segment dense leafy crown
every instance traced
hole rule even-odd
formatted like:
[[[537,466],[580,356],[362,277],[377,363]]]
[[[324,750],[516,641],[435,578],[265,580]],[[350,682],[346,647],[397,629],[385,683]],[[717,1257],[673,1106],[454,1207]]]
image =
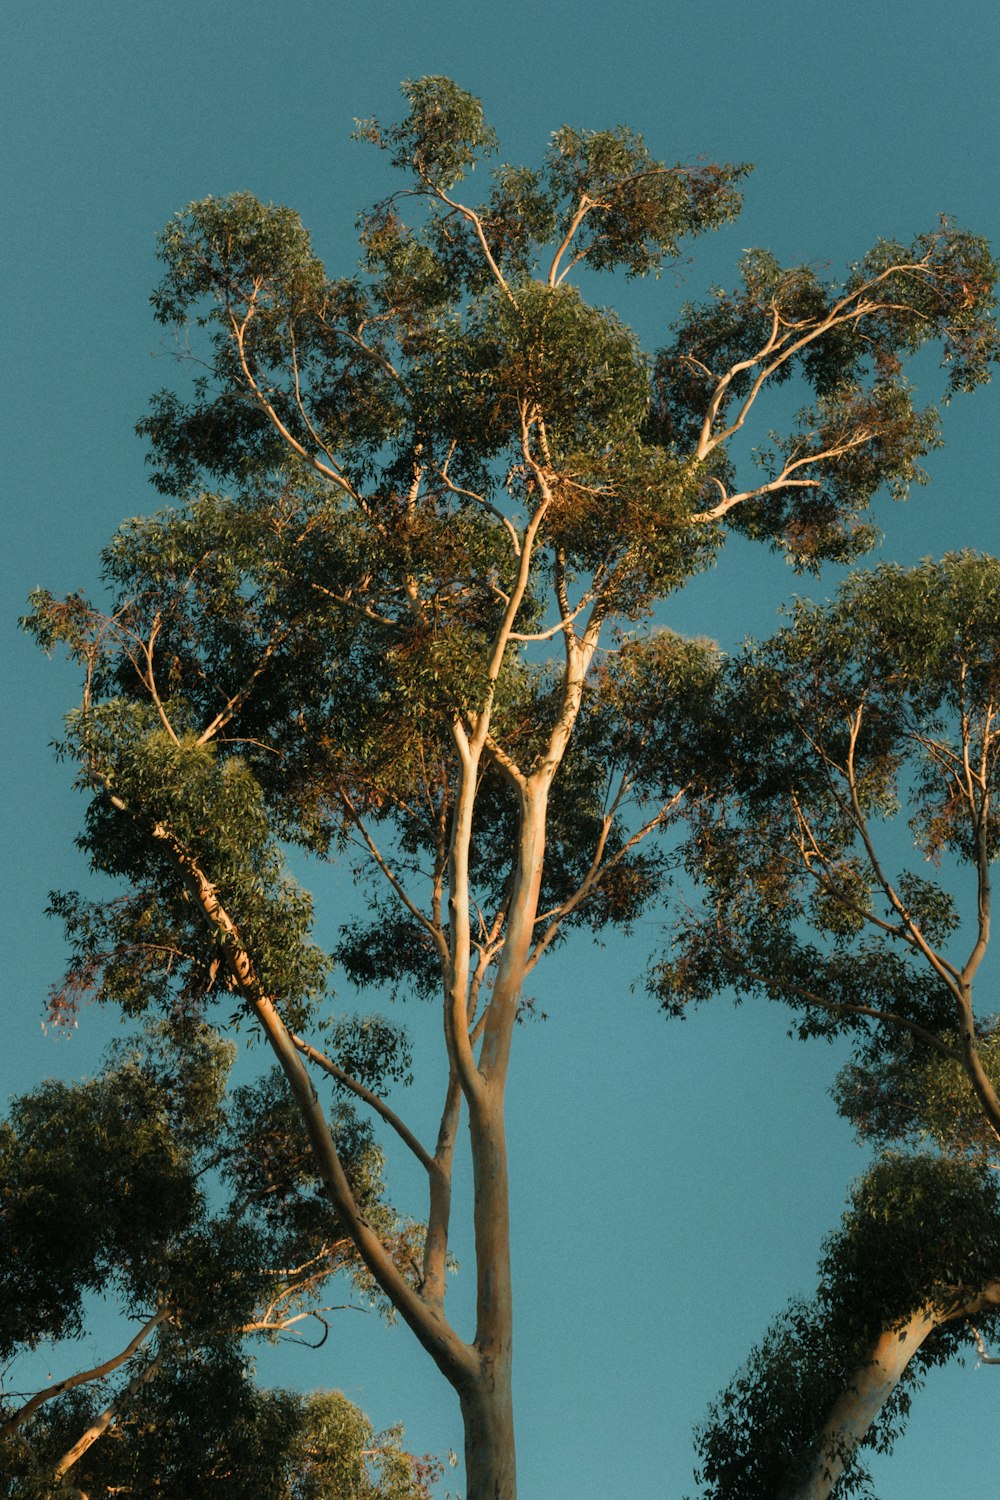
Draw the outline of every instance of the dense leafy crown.
[[[199,1022],[149,1025],[137,1038],[117,1045],[99,1076],[76,1085],[50,1082],[15,1100],[0,1127],[0,1224],[6,1251],[0,1268],[0,1354],[8,1374],[0,1407],[0,1458],[12,1500],[50,1500],[54,1467],[108,1402],[135,1380],[112,1439],[90,1448],[73,1467],[73,1483],[92,1493],[102,1486],[188,1498],[205,1486],[234,1499],[251,1491],[278,1500],[342,1500],[359,1495],[418,1500],[428,1492],[395,1431],[376,1438],[362,1414],[336,1392],[318,1392],[308,1398],[255,1387],[249,1353],[254,1341],[283,1339],[316,1346],[326,1338],[332,1306],[343,1305],[346,1272],[365,1303],[371,1299],[371,1280],[316,1180],[289,1101],[273,1074],[233,1090],[225,1088],[235,1049]],[[48,1386],[26,1402],[10,1396],[32,1366],[18,1357],[61,1340],[98,1335],[89,1325],[95,1296],[146,1327],[130,1365],[105,1346],[109,1370]],[[382,1202],[381,1159],[367,1125],[344,1103],[335,1124],[340,1153],[357,1198],[403,1265],[418,1239]],[[133,1322],[120,1344],[137,1335]]]
[[[715,555],[729,525],[772,541],[800,568],[851,555],[873,541],[860,516],[881,484],[901,495],[936,437],[934,413],[915,409],[901,362],[930,340],[942,346],[952,390],[976,386],[996,354],[991,261],[984,243],[946,223],[908,247],[882,242],[836,283],[754,251],[744,261],[740,288],[682,312],[669,347],[648,358],[614,314],[589,304],[570,279],[579,270],[654,273],[686,240],[733,218],[745,167],[665,166],[631,130],[558,130],[540,168],[497,167],[485,202],[456,198],[459,181],[496,148],[478,101],[442,78],[405,85],[409,114],[395,127],[366,122],[358,133],[385,149],[405,184],[361,220],[362,266],[353,276],[328,277],[296,215],[243,194],[191,204],[164,231],[156,316],[186,333],[200,370],[185,393],[162,391],[144,422],[158,486],[181,502],[155,518],[127,522],[105,555],[112,609],[37,595],[32,625],[46,646],[65,639],[87,665],[87,698],[69,740],[98,796],[85,839],[97,866],[133,882],[133,894],[109,912],[61,902],[79,955],[66,999],[93,985],[133,1006],[211,991],[219,957],[167,873],[173,846],[149,843],[158,828],[197,856],[232,903],[268,986],[297,1019],[323,985],[323,958],[308,945],[309,902],[281,876],[275,832],[324,852],[343,828],[393,819],[402,865],[442,871],[456,770],[454,731],[489,711],[490,729],[475,828],[477,911],[501,921],[519,779],[543,764],[554,734],[579,711],[566,697],[565,650],[547,664],[545,642],[580,640],[590,661],[602,626],[638,621]],[[655,867],[628,842],[658,811],[634,813],[639,764],[618,754],[624,743],[659,757],[659,807],[690,780],[691,764],[668,721],[677,693],[706,680],[711,653],[653,635],[589,670],[578,733],[554,788],[543,904],[563,921],[633,916],[654,887]],[[351,974],[432,985],[437,957],[425,924],[398,906],[341,947]],[[769,388],[795,372],[813,386],[816,399],[755,473],[735,445]],[[152,955],[169,947],[183,955],[166,970]]]

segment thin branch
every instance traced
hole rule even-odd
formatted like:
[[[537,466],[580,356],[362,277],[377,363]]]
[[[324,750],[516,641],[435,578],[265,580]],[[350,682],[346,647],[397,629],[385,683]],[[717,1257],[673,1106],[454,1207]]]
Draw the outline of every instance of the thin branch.
[[[241,688],[227,700],[226,704],[203,731],[196,741],[198,745],[204,744],[213,738],[218,731],[228,725],[246,702],[253,690],[255,684],[266,669],[274,654],[288,638],[297,622],[293,621],[290,625],[269,642],[258,662]]]
[[[120,796],[105,787],[112,805],[148,830],[149,836],[167,850],[210,930],[215,934],[233,983],[255,1015],[283,1071],[300,1114],[319,1174],[361,1257],[377,1282],[447,1378],[457,1384],[471,1379],[480,1370],[477,1351],[463,1341],[436,1310],[428,1307],[402,1274],[357,1203],[312,1081],[273,998],[265,987],[253,959],[213,883],[169,827],[132,810]]]
[[[628,787],[623,777],[622,785],[602,823],[602,828],[590,867],[574,893],[558,906],[536,918],[536,923],[548,922],[545,931],[532,948],[524,972],[530,972],[554,939],[566,917],[579,907],[600,885],[602,880],[631,850],[665,822],[676,808],[688,790],[687,786],[682,788],[608,859],[601,863],[619,801]]]
[[[741,429],[765,382],[780,368],[805,347],[833,329],[847,323],[856,323],[873,312],[893,310],[896,304],[871,300],[871,292],[888,278],[896,274],[934,276],[925,263],[914,265],[895,265],[887,268],[869,281],[847,293],[834,304],[825,317],[817,321],[803,320],[789,324],[782,320],[776,304],[771,305],[771,331],[764,345],[753,356],[735,363],[719,378],[707,409],[696,450],[696,457],[701,460]],[[735,377],[759,364],[762,365],[734,420],[720,432],[713,435],[712,430],[730,384]],[[793,336],[804,326],[806,331],[797,338]],[[776,357],[765,363],[777,350]]]
[[[850,796],[853,821],[863,841],[871,868],[887,899],[912,937],[917,948],[957,1000],[961,1003],[960,976],[957,970],[931,947],[883,870],[874,846],[860,802],[855,772],[855,755],[863,714],[863,705],[859,705],[857,712],[849,721],[849,743],[846,775]]]
[[[514,307],[518,306],[516,300],[492,253],[487,240],[481,219],[472,209],[452,199],[442,189],[430,187],[428,183],[428,189],[431,195],[437,198],[456,211],[472,225],[480,244],[484,257],[491,272],[504,294]]]
[[[733,949],[722,948],[739,976],[768,990],[773,990],[792,995],[809,1005],[837,1014],[842,1012],[896,1025],[912,1033],[947,1059],[961,1064],[963,1060],[960,1052],[941,1040],[935,1033],[908,1018],[892,1012],[850,1002],[832,1001],[808,988],[782,976],[769,975],[748,966]]]
[[[125,1347],[117,1354],[96,1366],[68,1377],[36,1393],[15,1412],[0,1428],[0,1440],[9,1437],[45,1403],[81,1385],[102,1379],[116,1370],[130,1358],[169,1315],[168,1307],[161,1307],[138,1331]]]
[[[823,481],[813,478],[789,478],[792,473],[805,465],[818,463],[835,459],[870,440],[874,433],[864,428],[852,438],[828,449],[809,454],[786,465],[778,477],[754,488],[729,495],[722,484],[714,476],[710,476],[721,492],[723,497],[717,505],[707,510],[693,514],[690,518],[691,523],[706,523],[720,518],[739,504],[788,488],[820,488]]]
[[[440,479],[450,493],[475,503],[499,520],[509,535],[515,556],[520,556],[521,542],[513,522],[496,506],[480,493],[456,484],[447,473],[456,445],[453,441],[451,448],[443,466],[431,465],[432,470]]]
[[[970,1323],[969,1327],[974,1336],[979,1354],[978,1364],[996,1366],[1000,1365],[1000,1357],[988,1355],[984,1342],[979,1331],[974,1325]]]
[[[325,596],[335,603],[356,613],[376,623],[396,629],[399,629],[399,621],[380,614],[369,606],[351,598],[349,594],[339,594],[311,580],[309,587],[313,590]]]
[[[523,791],[527,784],[524,774],[514,760],[499,744],[491,735],[487,734],[484,741],[485,748],[490,757],[503,771],[514,784],[518,788]]]
[[[588,212],[594,207],[598,206],[597,200],[590,199],[587,194],[583,194],[562,242],[558,246],[551,264],[547,280],[549,287],[556,287],[562,278],[557,276],[558,265],[563,255],[568,248],[577,230]],[[575,261],[581,257],[576,256],[570,263],[563,275],[567,273]]]
[[[369,852],[390,885],[406,908],[429,934],[442,957],[447,956],[447,946],[443,933],[410,898],[371,837],[347,790],[340,786],[338,790],[342,802],[356,828],[360,833]]]
[[[258,384],[251,370],[245,347],[246,330],[253,316],[254,308],[252,303],[242,324],[228,308],[230,322],[236,341],[239,361],[248,387],[276,430],[293,451],[307,463],[315,472],[328,479],[354,500],[361,504],[361,498],[337,466],[324,464],[308,451],[292,434]]]
[[[363,1084],[355,1079],[329,1057],[313,1047],[293,1032],[291,1038],[296,1047],[310,1060],[365,1102],[396,1132],[430,1174],[438,1171],[438,1164],[396,1113],[381,1099]]]

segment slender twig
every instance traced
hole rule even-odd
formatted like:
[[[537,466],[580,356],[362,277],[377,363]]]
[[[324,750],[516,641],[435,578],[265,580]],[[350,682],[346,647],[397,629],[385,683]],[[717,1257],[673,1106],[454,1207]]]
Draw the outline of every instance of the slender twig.
[[[429,1173],[438,1171],[437,1163],[396,1113],[381,1099],[363,1084],[355,1079],[329,1057],[310,1045],[293,1032],[291,1038],[296,1047],[310,1060],[365,1102],[385,1120],[409,1148]]]

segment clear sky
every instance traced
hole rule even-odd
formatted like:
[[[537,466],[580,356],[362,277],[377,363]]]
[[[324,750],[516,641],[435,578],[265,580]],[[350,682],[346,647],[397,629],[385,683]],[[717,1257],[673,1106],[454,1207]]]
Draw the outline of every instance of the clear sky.
[[[90,1009],[69,1041],[41,1034],[40,1005],[61,964],[58,932],[41,917],[47,891],[84,878],[72,841],[82,807],[47,748],[75,691],[71,672],[41,659],[14,629],[30,587],[92,587],[97,552],[123,517],[156,508],[133,425],[171,370],[148,306],[157,229],[190,199],[242,189],[298,208],[331,270],[351,269],[354,215],[384,189],[384,162],[348,139],[355,116],[396,117],[400,79],[442,72],[482,96],[508,161],[535,161],[556,126],[631,124],[667,160],[753,160],[741,222],[701,247],[684,279],[604,291],[654,348],[682,300],[731,275],[742,246],[767,245],[785,260],[844,265],[880,235],[910,239],[946,212],[1000,244],[997,183],[1000,14],[992,0],[826,0],[617,1],[451,0],[40,0],[6,8],[2,77],[5,331],[2,374],[4,534],[2,589],[4,1035],[0,1093],[23,1090],[45,1075],[91,1070],[115,1021]],[[863,1161],[826,1095],[837,1061],[830,1048],[787,1041],[780,1013],[716,1001],[682,1024],[660,1018],[636,981],[659,934],[654,921],[602,951],[577,938],[538,975],[536,990],[550,1021],[518,1032],[510,1099],[517,1332],[516,1394],[522,1493],[533,1500],[693,1495],[691,1427],[787,1297],[811,1291],[818,1249]],[[895,1458],[876,1469],[882,1500],[996,1500],[1000,1370],[968,1366],[932,1378]],[[323,1352],[267,1362],[268,1380],[342,1387],[382,1424],[401,1419],[416,1450],[461,1447],[454,1397],[406,1332],[345,1315]],[[996,492],[1000,385],[945,412],[946,449],[931,462],[931,483],[902,508],[883,505],[884,557],[907,561],[967,544],[1000,553]],[[775,607],[796,585],[788,570],[762,553],[733,548],[671,615],[671,624],[731,644],[772,629]],[[332,940],[337,880],[307,871],[320,902],[319,940]],[[937,372],[922,364],[918,378],[930,398]],[[435,1033],[435,1018],[422,1009],[413,1023]]]

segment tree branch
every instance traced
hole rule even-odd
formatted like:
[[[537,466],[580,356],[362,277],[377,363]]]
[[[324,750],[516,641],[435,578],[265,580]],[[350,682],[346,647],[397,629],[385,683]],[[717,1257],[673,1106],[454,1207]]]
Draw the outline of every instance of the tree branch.
[[[435,1174],[439,1169],[437,1162],[425,1149],[414,1134],[388,1105],[363,1084],[356,1080],[330,1058],[313,1047],[294,1033],[290,1033],[292,1041],[301,1053],[370,1106],[392,1128],[431,1175]]]
[[[169,1309],[165,1306],[159,1309],[138,1331],[125,1347],[117,1354],[96,1366],[68,1377],[36,1393],[0,1426],[0,1440],[9,1437],[22,1425],[30,1419],[43,1404],[81,1385],[102,1379],[116,1370],[130,1358],[169,1315]]]

